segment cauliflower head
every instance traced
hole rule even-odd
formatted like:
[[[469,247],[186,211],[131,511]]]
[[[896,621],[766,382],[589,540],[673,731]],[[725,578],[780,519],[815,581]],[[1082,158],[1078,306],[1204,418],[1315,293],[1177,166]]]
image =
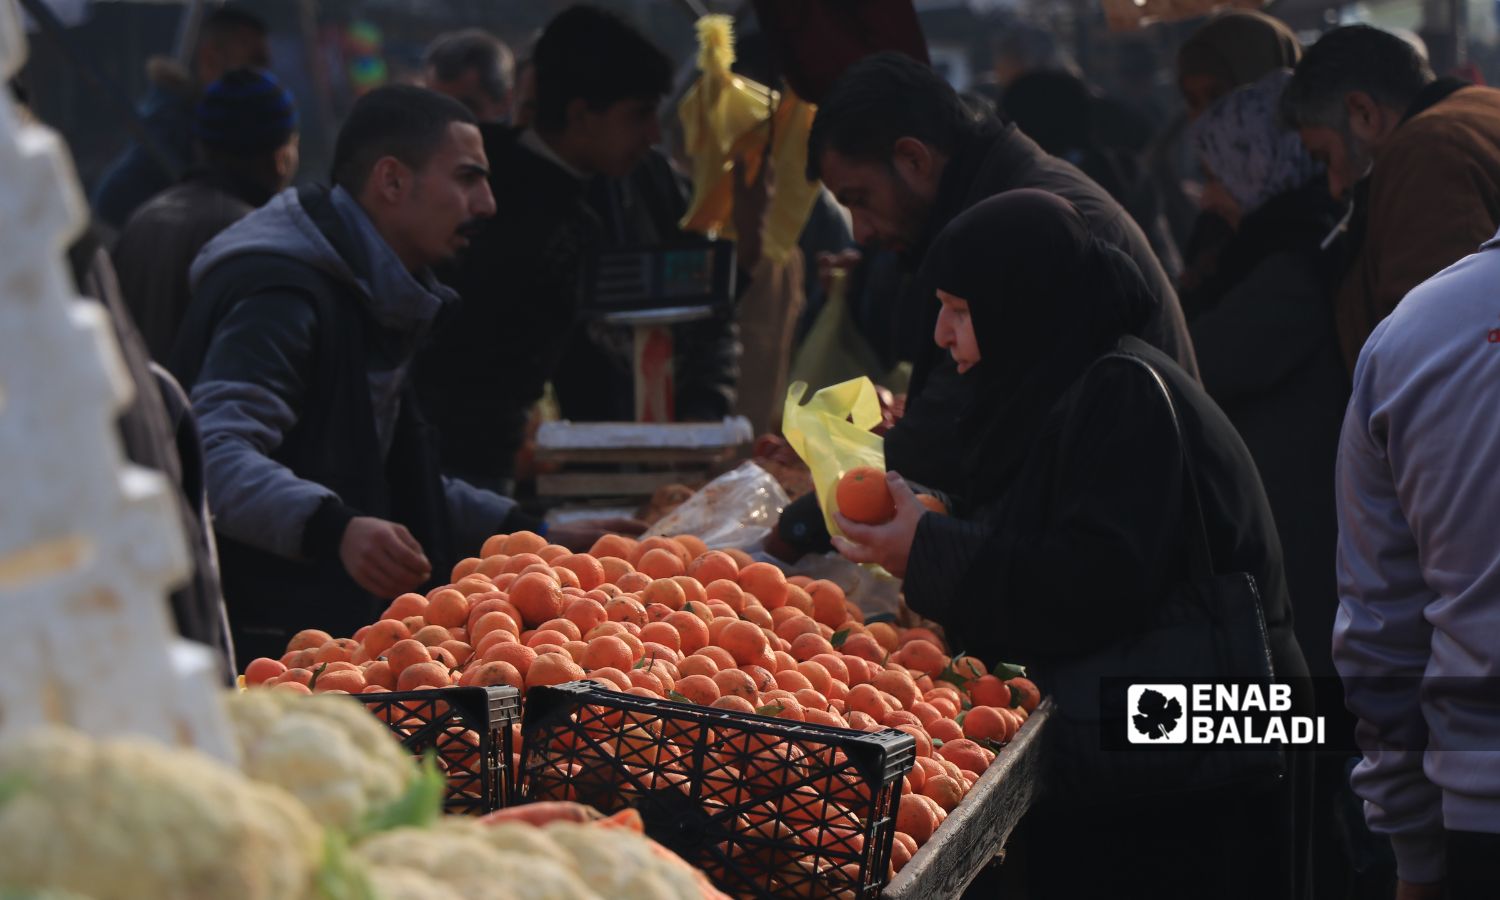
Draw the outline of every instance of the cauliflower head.
[[[383,723],[356,703],[338,696],[308,696],[279,691],[255,689],[234,693],[227,704],[246,774],[255,779],[284,788],[304,802],[321,824],[351,831],[366,817],[396,801],[417,777],[418,767]]]
[[[550,824],[541,829],[553,842],[571,853],[581,877],[599,894],[621,900],[701,900],[705,895],[706,883],[699,872],[674,854],[643,836],[628,830],[560,822]]]
[[[487,836],[487,827],[471,820],[448,818],[427,829],[397,829],[376,834],[356,847],[359,854],[375,868],[390,867],[414,870],[439,881],[469,900],[604,900],[575,875],[568,863],[546,857],[535,857],[497,849]]]
[[[46,889],[73,892],[95,900],[135,900],[146,897],[162,900],[294,900],[308,895],[323,854],[323,831],[298,800],[275,787],[258,784],[204,754],[134,739],[99,741],[67,729],[47,727],[0,743],[0,890]]]

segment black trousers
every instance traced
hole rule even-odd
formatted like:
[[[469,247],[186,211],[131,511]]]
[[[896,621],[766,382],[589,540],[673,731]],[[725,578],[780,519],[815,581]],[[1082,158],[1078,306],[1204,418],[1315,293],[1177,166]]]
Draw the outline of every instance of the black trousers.
[[[1448,900],[1493,900],[1500,897],[1500,834],[1472,832],[1448,831],[1446,835],[1447,876],[1446,889]]]

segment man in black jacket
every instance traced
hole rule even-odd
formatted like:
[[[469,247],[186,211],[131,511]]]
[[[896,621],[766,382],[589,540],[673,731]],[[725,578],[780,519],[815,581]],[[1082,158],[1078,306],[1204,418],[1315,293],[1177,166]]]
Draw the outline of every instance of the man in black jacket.
[[[926,65],[896,53],[880,53],[862,60],[844,73],[820,105],[809,141],[809,178],[819,178],[851,212],[856,243],[896,251],[904,261],[909,279],[891,326],[902,356],[915,364],[904,415],[884,438],[887,467],[927,487],[958,492],[963,448],[955,438],[955,422],[969,402],[968,392],[951,359],[932,340],[939,306],[921,268],[928,244],[954,217],[990,196],[1021,188],[1043,189],[1076,205],[1097,238],[1121,250],[1137,264],[1156,303],[1139,337],[1167,353],[1196,378],[1196,362],[1177,296],[1141,229],[1115,200],[1074,166],[1050,156],[1015,127],[975,113],[940,75]],[[783,518],[780,535],[797,547],[825,547],[821,518],[796,504]]]
[[[938,304],[918,273],[929,241],[954,217],[985,198],[1013,189],[1034,188],[1057,194],[1077,206],[1096,237],[1129,255],[1143,274],[1157,304],[1141,337],[1169,354],[1194,375],[1197,367],[1176,295],[1140,228],[1116,201],[1072,165],[1049,156],[1012,126],[976,117],[941,76],[928,67],[900,54],[882,53],[849,68],[821,104],[809,142],[809,176],[821,178],[853,216],[855,241],[896,250],[916,277],[903,298],[894,327],[905,343],[904,356],[914,362],[914,377],[905,415],[886,438],[887,465],[920,482],[940,489],[957,470],[951,423],[965,400],[951,360],[932,342]]]
[[[169,356],[190,300],[187,274],[196,255],[209,240],[290,185],[298,167],[298,117],[293,97],[270,72],[244,69],[231,72],[208,87],[195,110],[193,129],[204,163],[184,180],[153,198],[131,216],[116,242],[112,255],[125,301],[153,359],[163,361]]]
[[[671,61],[635,29],[611,14],[575,5],[550,22],[532,53],[536,88],[535,127],[481,126],[500,212],[476,233],[471,253],[440,275],[463,297],[463,305],[418,362],[424,409],[442,435],[444,471],[496,489],[508,486],[529,413],[550,380],[557,383],[565,414],[576,419],[632,418],[633,398],[628,360],[610,340],[577,320],[591,265],[601,248],[671,239],[685,204],[672,171],[650,148],[661,139],[656,106],[671,87]],[[678,330],[676,391],[679,418],[718,418],[731,410],[737,361],[732,320],[718,320]]]
[[[192,268],[193,301],[173,355],[173,369],[189,390],[203,436],[207,488],[221,550],[224,587],[240,665],[257,656],[280,656],[291,633],[310,627],[345,636],[378,616],[383,601],[424,585],[494,533],[539,524],[519,513],[512,501],[442,477],[407,375],[415,350],[441,312],[456,299],[427,268],[461,251],[474,224],[495,211],[480,135],[471,114],[457,102],[420,88],[397,86],[375,90],[358,101],[337,138],[332,187],[285,191],[206,245]]]

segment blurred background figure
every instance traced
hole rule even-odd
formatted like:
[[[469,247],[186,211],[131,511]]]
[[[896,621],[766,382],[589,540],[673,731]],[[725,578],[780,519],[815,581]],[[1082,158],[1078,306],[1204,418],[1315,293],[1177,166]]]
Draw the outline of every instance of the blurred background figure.
[[[152,58],[146,65],[151,86],[139,109],[143,123],[155,146],[148,148],[133,141],[102,175],[92,198],[95,215],[107,226],[118,230],[138,207],[173,183],[193,162],[193,112],[200,90],[228,72],[244,68],[266,69],[270,64],[268,33],[264,20],[238,5],[218,7],[206,17],[198,34],[191,72],[166,57]]]
[[[202,161],[184,180],[154,197],[129,218],[116,243],[113,256],[125,302],[142,334],[153,359],[162,362],[168,358],[190,299],[188,272],[194,257],[213,237],[290,185],[298,169],[298,111],[291,95],[270,72],[244,69],[229,73],[208,87],[194,112],[193,131]]]
[[[511,120],[514,107],[514,87],[516,83],[516,63],[510,48],[502,41],[484,30],[475,28],[442,34],[430,44],[424,56],[427,86],[458,100],[471,110],[481,123],[503,123]]]

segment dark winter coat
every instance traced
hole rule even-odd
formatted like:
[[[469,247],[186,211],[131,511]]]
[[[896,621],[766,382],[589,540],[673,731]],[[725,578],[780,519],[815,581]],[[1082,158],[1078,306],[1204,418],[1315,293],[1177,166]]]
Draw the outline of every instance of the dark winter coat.
[[[1204,385],[1243,437],[1261,475],[1282,542],[1289,591],[1297,609],[1297,631],[1314,675],[1333,677],[1329,643],[1337,601],[1334,558],[1337,534],[1334,499],[1334,472],[1340,431],[1350,389],[1334,327],[1332,299],[1342,265],[1338,249],[1320,250],[1319,244],[1332,228],[1340,212],[1320,180],[1305,188],[1277,196],[1247,216],[1223,251],[1214,277],[1191,295],[1199,312],[1190,324]]]
[[[112,255],[126,304],[154,360],[165,361],[170,354],[191,297],[188,284],[189,267],[207,241],[270,199],[273,191],[222,171],[202,170],[151,199],[133,214],[118,237]]]

